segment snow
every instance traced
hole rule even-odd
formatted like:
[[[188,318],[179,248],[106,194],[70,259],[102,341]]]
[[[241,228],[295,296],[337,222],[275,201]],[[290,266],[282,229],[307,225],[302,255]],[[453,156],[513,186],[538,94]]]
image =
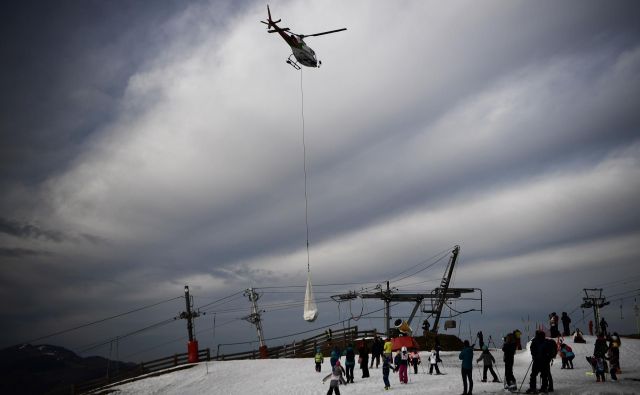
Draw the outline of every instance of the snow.
[[[202,362],[191,368],[116,386],[114,393],[119,395],[134,394],[164,395],[173,394],[191,395],[210,393],[239,394],[325,394],[329,387],[329,381],[323,384],[322,380],[330,371],[329,359],[325,358],[321,373],[315,372],[313,358],[293,359]],[[576,355],[573,370],[561,370],[561,361],[559,356],[551,368],[554,384],[554,394],[640,394],[640,382],[631,379],[640,380],[640,340],[623,338],[620,355],[622,373],[618,375],[618,382],[610,381],[608,373],[606,383],[597,383],[585,358],[593,353],[594,337],[585,336],[586,344],[574,344],[571,339],[566,339]],[[441,352],[444,365],[440,368],[445,375],[428,375],[427,351],[421,353],[423,364],[419,366],[419,374],[413,374],[413,367],[409,369],[409,384],[400,385],[397,373],[390,374],[391,390],[385,392],[382,377],[382,369],[370,369],[371,378],[361,379],[361,372],[357,366],[355,370],[355,383],[340,387],[341,395],[386,393],[405,394],[431,393],[436,394],[461,394],[462,390],[458,352]],[[522,391],[528,389],[528,377],[523,378],[531,362],[529,351],[518,351],[515,359],[514,372],[519,384],[524,380]],[[473,370],[474,393],[505,393],[502,383],[480,382],[482,364]],[[498,363],[498,374],[502,380],[504,373],[501,350],[491,350]],[[477,359],[480,354],[477,350],[473,355]]]

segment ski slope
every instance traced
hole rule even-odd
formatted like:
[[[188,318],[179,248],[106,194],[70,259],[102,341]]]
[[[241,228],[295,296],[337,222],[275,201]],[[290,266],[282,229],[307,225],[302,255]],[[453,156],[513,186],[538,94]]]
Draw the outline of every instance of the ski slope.
[[[325,394],[329,387],[329,381],[323,384],[321,380],[331,371],[327,357],[320,373],[315,372],[313,358],[300,359],[256,360],[198,363],[192,368],[116,386],[114,394],[147,394],[152,395],[179,394],[184,395],[219,394]],[[572,348],[576,356],[573,370],[561,370],[561,361],[558,357],[551,368],[554,384],[554,394],[640,394],[640,371],[640,340],[623,338],[620,357],[622,371],[617,382],[610,380],[608,374],[606,383],[596,383],[595,376],[587,374],[591,369],[584,357],[593,353],[594,337],[586,336],[587,344],[574,344],[569,338],[567,342]],[[390,374],[391,390],[385,392],[382,377],[382,369],[370,369],[370,378],[362,379],[359,367],[355,369],[355,383],[340,387],[341,395],[386,393],[403,394],[431,393],[436,394],[462,394],[462,388],[458,352],[442,352],[443,365],[441,370],[445,375],[428,375],[427,352],[422,352],[421,357],[424,362],[420,365],[418,374],[413,374],[413,368],[409,369],[409,384],[400,385],[397,373]],[[501,383],[481,382],[481,363],[473,372],[474,394],[493,393],[506,394]],[[524,349],[516,354],[514,372],[520,386],[531,360],[529,352]],[[501,350],[491,350],[498,363],[498,374],[502,380],[504,372]],[[522,392],[528,388],[528,376],[522,387]],[[480,352],[476,351],[473,356],[479,358]]]

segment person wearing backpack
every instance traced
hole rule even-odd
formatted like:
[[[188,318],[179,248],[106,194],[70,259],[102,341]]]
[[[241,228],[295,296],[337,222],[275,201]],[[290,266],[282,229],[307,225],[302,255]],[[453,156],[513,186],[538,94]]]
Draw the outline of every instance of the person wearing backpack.
[[[571,347],[564,343],[563,344],[562,342],[560,351],[562,360],[562,365],[561,369],[573,369],[573,359],[575,358],[575,354],[572,351]]]

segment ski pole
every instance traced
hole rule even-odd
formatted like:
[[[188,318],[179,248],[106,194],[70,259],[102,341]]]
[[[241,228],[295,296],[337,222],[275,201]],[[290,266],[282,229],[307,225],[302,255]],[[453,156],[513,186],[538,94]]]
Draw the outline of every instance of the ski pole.
[[[532,360],[524,376],[520,386],[518,390],[518,392],[521,392],[522,387],[530,369],[531,369],[533,362],[533,360]]]

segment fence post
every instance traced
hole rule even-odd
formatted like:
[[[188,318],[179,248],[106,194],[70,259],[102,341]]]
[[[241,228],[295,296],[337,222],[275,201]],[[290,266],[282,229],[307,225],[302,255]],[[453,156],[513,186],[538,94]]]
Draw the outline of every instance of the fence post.
[[[210,361],[211,359],[210,354],[210,350],[208,347],[206,350],[206,357],[207,359],[205,360]]]
[[[174,354],[174,366],[177,366],[178,364],[178,355],[176,354]]]

